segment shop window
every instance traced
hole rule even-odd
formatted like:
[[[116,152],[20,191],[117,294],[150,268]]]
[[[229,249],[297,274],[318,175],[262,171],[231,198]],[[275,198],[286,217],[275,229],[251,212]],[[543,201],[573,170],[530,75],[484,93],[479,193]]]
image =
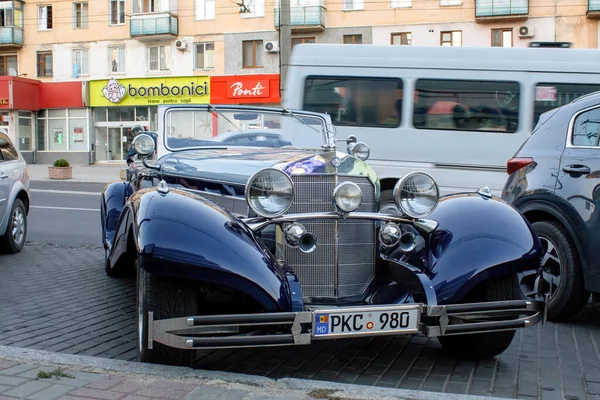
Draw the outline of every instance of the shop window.
[[[399,126],[401,121],[403,84],[401,79],[393,78],[367,78],[339,77],[308,77],[305,82],[303,109],[310,111],[329,113],[334,125],[379,127],[384,128],[394,128]]]
[[[53,77],[53,56],[52,51],[37,51],[37,77]]]
[[[265,17],[265,0],[253,0],[245,2],[243,7],[245,11],[240,14],[244,18],[248,18]]]
[[[95,123],[102,122],[106,122],[107,120],[107,108],[105,107],[97,107],[99,108],[94,108],[94,121]]]
[[[148,71],[165,71],[169,70],[170,58],[170,46],[152,46],[148,48]]]
[[[444,31],[442,32],[441,33],[441,46],[462,46],[462,31]]]
[[[391,44],[394,45],[411,45],[412,43],[412,33],[410,32],[402,32],[400,33],[392,33],[391,36]]]
[[[362,10],[364,9],[364,1],[362,0],[342,0],[342,7],[343,11],[347,11]]]
[[[195,43],[195,69],[213,69],[215,66],[215,54],[214,43]]]
[[[515,133],[518,127],[519,117],[520,91],[518,82],[504,81],[449,80],[418,79],[415,86],[415,100],[413,119],[414,126],[418,129],[449,130],[462,130],[509,133]]]
[[[593,92],[600,91],[600,84],[585,84],[563,83],[550,83],[546,82],[537,84],[535,90],[534,117],[534,126],[536,125],[541,114],[550,110],[567,104],[580,97]]]
[[[263,68],[263,59],[262,55],[264,51],[263,48],[263,40],[252,40],[248,41],[242,41],[243,49],[243,68]]]
[[[121,25],[125,24],[125,0],[110,0],[110,25]]]
[[[343,38],[343,43],[346,44],[362,44],[362,35],[344,35]]]
[[[19,135],[18,146],[20,151],[33,151],[33,128],[32,117],[30,112],[21,112],[21,110],[18,114],[18,125]]]
[[[506,29],[491,29],[491,47],[513,47],[513,31],[511,27]]]
[[[73,4],[73,28],[88,28],[88,2],[77,2]]]
[[[393,8],[408,8],[412,7],[412,0],[390,0],[390,7]]]
[[[80,75],[89,75],[88,62],[88,49],[75,49],[72,51],[73,75],[76,79]]]
[[[1,76],[5,76],[9,75],[10,70],[14,68],[15,73],[13,74],[18,75],[17,55],[0,55],[0,74]]]
[[[51,109],[44,113],[40,112],[38,115],[38,135],[37,139],[38,145],[38,150],[61,151],[88,151],[88,126],[87,109]]]
[[[112,73],[125,73],[125,46],[108,46],[108,58],[109,62],[108,69],[109,74]]]
[[[196,0],[196,9],[195,18],[198,20],[211,20],[215,19],[215,0]]]
[[[52,5],[44,5],[42,6],[38,6],[38,22],[39,30],[50,30],[53,28]]]
[[[135,107],[135,121],[148,121],[149,119],[149,112],[148,107]]]
[[[316,43],[316,41],[315,37],[302,37],[300,38],[292,38],[291,45],[292,43],[292,47],[293,47],[298,44],[311,43]]]

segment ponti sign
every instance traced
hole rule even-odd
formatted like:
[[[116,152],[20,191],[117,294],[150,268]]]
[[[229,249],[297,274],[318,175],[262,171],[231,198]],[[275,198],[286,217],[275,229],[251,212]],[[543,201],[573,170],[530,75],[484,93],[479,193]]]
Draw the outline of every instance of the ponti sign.
[[[135,106],[169,104],[206,104],[210,102],[210,77],[157,77],[153,78],[110,79],[90,82],[90,106],[94,107],[109,106]]]
[[[256,98],[269,97],[269,81],[264,81],[258,80],[256,81],[238,81],[228,82],[229,86],[228,87],[227,98]]]

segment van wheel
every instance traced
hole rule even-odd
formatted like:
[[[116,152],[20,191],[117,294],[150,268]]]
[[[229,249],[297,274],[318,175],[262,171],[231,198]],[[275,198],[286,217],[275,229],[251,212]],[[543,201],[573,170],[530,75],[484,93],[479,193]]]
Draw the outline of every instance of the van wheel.
[[[539,221],[532,224],[542,244],[543,256],[541,264],[542,272],[541,278],[537,276],[537,271],[533,270],[523,272],[518,274],[519,284],[523,295],[529,298],[533,298],[541,284],[543,292],[549,294],[548,313],[548,319],[555,321],[565,321],[582,310],[589,299],[591,293],[585,290],[583,275],[577,251],[566,230],[560,223],[553,221]]]

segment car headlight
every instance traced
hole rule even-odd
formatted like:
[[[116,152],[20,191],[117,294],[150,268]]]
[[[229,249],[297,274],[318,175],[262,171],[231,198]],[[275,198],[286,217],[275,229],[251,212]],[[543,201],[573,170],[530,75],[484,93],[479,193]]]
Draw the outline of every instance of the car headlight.
[[[359,143],[350,143],[348,146],[347,150],[348,154],[352,155],[363,161],[365,161],[369,158],[370,154],[370,148],[366,144],[362,142],[357,142]]]
[[[439,199],[439,189],[436,182],[430,175],[423,172],[414,172],[406,175],[396,183],[393,192],[394,201],[399,209],[408,216],[417,219],[426,217],[434,211],[437,206]]]
[[[150,155],[154,151],[155,145],[153,138],[147,134],[140,134],[135,137],[132,143],[135,152],[140,156],[145,157]]]
[[[260,216],[267,218],[273,218],[283,214],[292,206],[294,195],[294,186],[290,177],[283,171],[273,168],[265,168],[254,174],[249,180],[246,189],[246,200],[254,212]]]
[[[362,202],[363,198],[362,191],[358,185],[352,182],[347,181],[339,184],[335,188],[333,193],[333,197],[335,204],[337,208],[344,212],[351,212],[355,210],[359,207]]]

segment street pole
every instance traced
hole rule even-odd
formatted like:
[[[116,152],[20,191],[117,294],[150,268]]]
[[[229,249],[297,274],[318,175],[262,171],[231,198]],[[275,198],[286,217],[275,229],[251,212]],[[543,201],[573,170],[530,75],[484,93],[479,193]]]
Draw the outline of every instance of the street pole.
[[[291,18],[290,11],[291,13],[290,0],[280,0],[279,28],[280,70],[280,96],[283,103],[284,91],[291,52]]]

